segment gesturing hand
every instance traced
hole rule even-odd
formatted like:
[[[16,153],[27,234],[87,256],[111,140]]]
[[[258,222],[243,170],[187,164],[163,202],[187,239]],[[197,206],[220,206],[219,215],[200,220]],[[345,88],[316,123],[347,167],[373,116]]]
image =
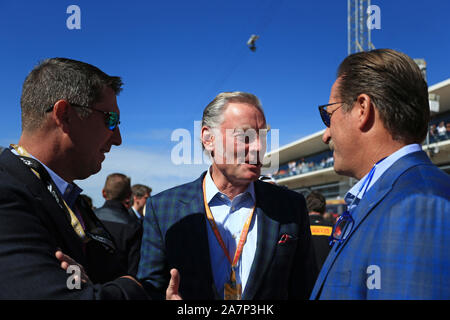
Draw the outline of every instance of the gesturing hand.
[[[78,266],[81,272],[81,282],[84,283],[88,284],[92,284],[92,283],[86,273],[82,265],[78,263],[69,256],[65,254],[61,251],[57,250],[55,254],[56,258],[61,262],[61,268],[66,271],[70,265],[74,265]],[[77,277],[77,275],[74,276]],[[73,279],[76,280],[78,279]]]
[[[180,296],[178,291],[180,280],[180,275],[177,269],[172,269],[170,270],[171,278],[169,284],[166,291],[166,300],[182,300],[181,296]]]

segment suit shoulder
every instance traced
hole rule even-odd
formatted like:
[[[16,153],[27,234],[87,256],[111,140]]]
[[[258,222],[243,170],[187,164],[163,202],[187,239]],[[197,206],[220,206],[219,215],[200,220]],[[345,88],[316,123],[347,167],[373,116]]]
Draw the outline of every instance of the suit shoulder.
[[[403,188],[410,193],[416,194],[431,195],[442,197],[450,199],[450,176],[434,165],[424,164],[426,165],[417,165],[410,168],[400,175],[395,183],[394,187]]]
[[[24,182],[19,180],[7,171],[0,167],[0,198],[7,200],[18,199],[29,198],[33,198],[30,192]]]
[[[148,203],[150,203],[150,207],[156,212],[162,209],[165,212],[172,211],[184,204],[191,203],[194,199],[197,203],[201,198],[202,192],[201,180],[197,178],[197,180],[177,186],[161,192],[153,196],[148,199]]]
[[[181,197],[191,192],[197,185],[196,181],[192,181],[194,182],[191,182],[176,186],[169,189],[163,191],[151,197],[155,202],[163,201],[163,200],[171,198],[176,198]]]

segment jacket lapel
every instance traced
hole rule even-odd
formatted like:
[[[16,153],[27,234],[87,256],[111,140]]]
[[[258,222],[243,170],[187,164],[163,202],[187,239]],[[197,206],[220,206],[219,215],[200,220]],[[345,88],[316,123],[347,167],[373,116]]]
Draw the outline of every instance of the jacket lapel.
[[[194,242],[197,244],[195,257],[191,262],[196,265],[195,268],[208,279],[213,295],[217,298],[218,294],[214,284],[211,263],[207,230],[207,226],[206,213],[204,205],[202,186],[203,179],[206,173],[205,171],[200,177],[186,188],[187,194],[185,198],[180,200],[185,206],[185,213],[189,215],[198,215],[198,223],[190,224],[189,237],[195,237]]]
[[[378,180],[364,196],[352,214],[355,221],[353,227],[348,236],[347,240],[349,240],[353,234],[358,228],[362,222],[385,197],[391,190],[397,179],[407,170],[413,166],[420,164],[426,164],[427,162],[431,163],[424,152],[415,152],[402,157],[397,161],[389,168],[388,168]],[[345,241],[341,246],[345,246],[348,241]]]
[[[255,181],[256,208],[257,226],[257,243],[255,255],[251,268],[244,293],[242,299],[249,300],[253,299],[271,262],[277,243],[280,223],[270,218],[272,212],[274,212],[274,206],[273,199],[270,201],[266,201],[267,197],[259,184]]]
[[[376,187],[378,183],[378,180],[377,183],[373,185],[371,189],[364,197],[358,205],[352,215],[355,220],[354,224],[351,230],[346,239],[343,243],[334,243],[317,279],[316,284],[311,295],[311,299],[317,299],[319,294],[326,279],[336,259],[342,250],[349,242],[352,236],[366,216],[370,213],[377,204],[384,198],[391,188],[380,190]]]
[[[325,262],[320,273],[315,286],[311,295],[311,299],[317,299],[325,281],[334,263],[342,250],[350,241],[352,236],[356,231],[362,222],[387,195],[392,189],[392,187],[396,180],[407,170],[413,166],[420,164],[424,164],[431,163],[424,152],[420,151],[409,154],[401,158],[397,161],[389,168],[382,175],[364,196],[352,214],[355,221],[353,226],[346,240],[341,244],[335,243],[331,249],[330,253]]]
[[[58,205],[50,193],[36,175],[15,156],[10,150],[6,149],[1,155],[3,159],[2,164],[17,180],[23,183],[24,187],[28,189],[36,200],[42,203],[44,209],[48,215],[54,222],[57,227],[60,236],[64,241],[69,252],[63,252],[69,255],[80,264],[85,264],[85,258],[82,249],[82,242],[71,226],[70,221],[66,214]],[[60,249],[65,250],[65,248]]]

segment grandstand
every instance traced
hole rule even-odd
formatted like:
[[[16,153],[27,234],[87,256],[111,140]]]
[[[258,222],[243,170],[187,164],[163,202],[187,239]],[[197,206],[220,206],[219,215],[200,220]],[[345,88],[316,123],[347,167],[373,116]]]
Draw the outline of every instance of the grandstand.
[[[277,183],[305,195],[314,190],[321,192],[327,199],[327,203],[335,205],[341,203],[345,194],[357,181],[356,179],[338,175],[334,172],[332,152],[327,145],[323,143],[321,138],[325,130],[324,129],[267,153],[268,159],[278,152],[280,166],[278,170],[272,174]],[[434,100],[430,102],[431,118],[428,135],[422,146],[434,164],[446,172],[450,174],[450,78],[429,87],[429,94]],[[333,212],[339,213],[343,209],[339,209]]]

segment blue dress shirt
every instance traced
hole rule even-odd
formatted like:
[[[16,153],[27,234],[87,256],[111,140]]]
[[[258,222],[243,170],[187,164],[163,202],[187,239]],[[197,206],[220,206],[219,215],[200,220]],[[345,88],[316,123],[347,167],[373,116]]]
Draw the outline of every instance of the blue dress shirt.
[[[411,144],[403,147],[387,157],[377,165],[376,169],[366,191],[367,192],[382,175],[385,171],[393,165],[396,161],[410,153],[417,152],[423,150],[419,144]],[[347,193],[344,198],[350,212],[352,212],[364,195],[361,191],[358,195],[358,193],[369,174],[368,172],[363,178],[358,181]],[[357,199],[352,203],[353,199],[357,196]]]
[[[211,177],[209,169],[205,177],[206,199],[218,229],[224,242],[228,249],[231,259],[233,259],[240,237],[242,229],[256,201],[253,183],[250,183],[247,189],[242,193],[238,195],[231,200],[224,194],[220,192]],[[230,276],[231,266],[210,225],[207,219],[207,226],[210,256],[213,276],[215,285],[218,292],[219,296],[223,298],[224,284],[228,281]],[[244,247],[236,268],[236,278],[237,282],[242,284],[242,295],[244,292],[256,251],[257,231],[257,215],[255,210]]]

